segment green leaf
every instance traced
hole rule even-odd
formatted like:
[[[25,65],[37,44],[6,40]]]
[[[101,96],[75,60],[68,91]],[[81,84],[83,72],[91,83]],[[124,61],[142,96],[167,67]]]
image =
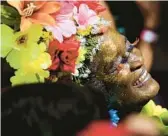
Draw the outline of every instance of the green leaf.
[[[11,26],[15,26],[16,28],[16,24],[18,27],[20,24],[20,16],[17,10],[12,7],[5,5],[0,5],[1,7],[1,23]]]
[[[19,12],[14,8],[10,6],[4,5],[0,5],[1,7],[1,15],[7,18],[15,18],[20,17]]]

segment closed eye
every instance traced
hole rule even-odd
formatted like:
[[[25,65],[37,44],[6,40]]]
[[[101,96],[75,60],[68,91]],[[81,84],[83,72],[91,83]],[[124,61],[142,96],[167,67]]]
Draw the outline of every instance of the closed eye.
[[[109,74],[113,74],[117,72],[118,72],[118,67],[121,63],[122,61],[122,57],[120,56],[117,58],[116,59],[113,64],[112,67],[109,72],[111,73]]]

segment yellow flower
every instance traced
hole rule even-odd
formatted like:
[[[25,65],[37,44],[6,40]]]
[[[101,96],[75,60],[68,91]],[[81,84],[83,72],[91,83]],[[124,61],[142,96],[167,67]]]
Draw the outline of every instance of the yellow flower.
[[[23,70],[25,69],[20,69],[15,72],[15,76],[11,77],[10,80],[12,82],[12,86],[23,84],[35,83],[44,82],[44,79],[49,77],[49,71],[45,71],[41,69],[41,70],[37,72],[39,73],[29,73],[31,72],[27,73],[26,71]]]
[[[29,56],[26,62],[22,62],[21,68],[17,71],[15,72],[15,76],[11,77],[10,81],[12,82],[12,85],[14,85],[30,83],[44,82],[46,77],[47,79],[49,76],[49,71],[47,70],[48,68],[51,64],[51,58],[49,54],[43,51],[44,49],[45,48],[41,47],[41,53],[39,50],[39,53],[37,52],[38,55],[36,57],[35,55],[31,57]],[[38,45],[41,46],[43,45]]]
[[[162,134],[164,135],[168,135],[168,124],[167,126],[168,118],[168,110],[166,108],[162,108],[160,105],[156,105],[151,99],[142,109],[141,113],[150,117],[154,117],[152,118],[155,119],[157,123],[158,128],[159,128],[162,136]]]
[[[159,116],[163,113],[167,111],[167,109],[166,108],[162,108],[162,106],[158,105],[156,106],[155,107],[155,108],[153,112],[153,116]]]
[[[163,113],[167,111],[167,109],[166,108],[162,108],[162,106],[158,105],[155,104],[153,100],[150,100],[143,108],[141,112],[142,113],[144,113],[148,115],[149,116],[159,116]]]
[[[2,42],[1,46],[2,50],[2,54],[1,57],[6,57],[6,60],[12,68],[17,69],[16,73],[15,71],[15,76],[11,77],[10,81],[12,82],[12,85],[16,85],[20,84],[31,83],[44,82],[45,78],[49,78],[49,72],[47,69],[50,67],[51,63],[51,56],[46,52],[47,48],[45,43],[44,42],[38,43],[38,42],[42,36],[43,32],[42,29],[43,29],[41,25],[31,25],[31,27],[25,31],[23,32],[18,32],[14,33],[12,29],[9,27],[5,25],[1,25],[1,27],[3,35],[1,36]]]
[[[43,29],[41,25],[33,25],[28,29],[27,30],[22,32],[18,32],[14,33],[14,31],[9,27],[3,24],[0,25],[1,29],[1,34],[2,32],[1,39],[1,57],[5,58],[5,56],[8,63],[9,63],[12,68],[17,69],[21,67],[21,62],[25,61],[25,62],[27,61],[22,58],[28,58],[23,56],[29,56],[29,54],[34,55],[36,54],[37,53],[35,52],[32,53],[31,51],[33,51],[38,45],[37,43],[42,35],[42,29]]]
[[[45,31],[43,31],[42,38],[43,38],[43,42],[46,42],[44,43],[49,44],[49,42],[53,40],[53,36],[51,32]]]
[[[88,25],[86,29],[79,29],[77,30],[77,34],[81,35],[82,36],[88,36],[91,32],[92,26],[89,25],[89,27]]]
[[[76,64],[80,64],[79,63],[84,61],[85,59],[85,54],[87,53],[87,49],[83,48],[85,47],[80,47],[79,50],[79,55],[76,61]]]

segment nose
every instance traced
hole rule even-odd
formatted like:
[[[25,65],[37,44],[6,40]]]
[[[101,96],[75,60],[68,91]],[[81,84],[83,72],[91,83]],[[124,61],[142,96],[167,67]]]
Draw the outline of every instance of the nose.
[[[143,66],[144,64],[144,60],[142,55],[140,51],[141,50],[139,50],[136,48],[134,48],[132,52],[130,54],[128,60],[128,64],[129,62],[131,72],[133,72],[137,70]]]

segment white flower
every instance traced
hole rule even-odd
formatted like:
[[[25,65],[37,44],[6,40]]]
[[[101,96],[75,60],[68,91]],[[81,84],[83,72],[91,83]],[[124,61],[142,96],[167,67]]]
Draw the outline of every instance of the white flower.
[[[78,69],[82,67],[83,65],[83,63],[80,63],[76,65],[76,69]]]
[[[92,27],[91,34],[98,34],[99,32],[99,27],[97,25],[93,25]]]
[[[80,41],[80,45],[83,46],[86,44],[86,38],[80,35],[81,36],[77,36],[78,40]]]
[[[88,76],[89,75],[85,73],[85,74],[80,75],[84,78],[87,78]]]
[[[74,76],[79,76],[79,72],[78,69],[75,69],[75,72],[71,74]]]
[[[92,54],[95,55],[96,53],[96,49],[94,47],[92,50]]]
[[[82,37],[81,37],[80,41],[82,45],[85,45],[86,43],[86,38]]]
[[[89,74],[92,72],[88,69],[86,69],[85,72]]]

